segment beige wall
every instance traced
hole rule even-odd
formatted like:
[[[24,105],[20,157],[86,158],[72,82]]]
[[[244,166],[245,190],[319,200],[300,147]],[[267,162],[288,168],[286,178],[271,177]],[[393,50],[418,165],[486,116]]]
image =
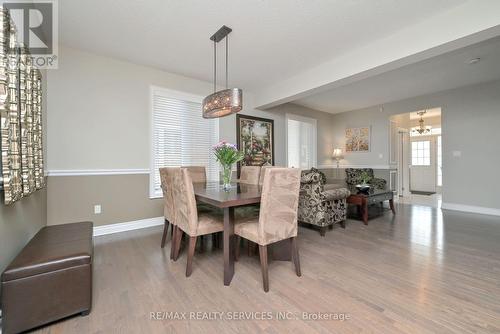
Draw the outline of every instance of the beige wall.
[[[158,217],[163,215],[163,204],[162,199],[149,200],[149,174],[137,174],[135,175],[111,175],[89,176],[71,176],[49,177],[48,188],[47,221],[49,225],[82,221],[93,221],[95,226],[132,221],[137,220]],[[97,215],[93,213],[95,204],[101,204],[103,213]]]

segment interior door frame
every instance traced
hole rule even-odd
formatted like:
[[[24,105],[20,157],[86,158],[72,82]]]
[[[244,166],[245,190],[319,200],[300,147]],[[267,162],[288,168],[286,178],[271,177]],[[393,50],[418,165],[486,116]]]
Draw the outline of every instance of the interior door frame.
[[[409,153],[410,145],[410,134],[408,129],[404,128],[398,128],[397,145],[398,145],[397,154],[397,167],[398,175],[397,188],[397,192],[398,196],[402,197],[410,195],[410,185],[409,181],[410,167]]]

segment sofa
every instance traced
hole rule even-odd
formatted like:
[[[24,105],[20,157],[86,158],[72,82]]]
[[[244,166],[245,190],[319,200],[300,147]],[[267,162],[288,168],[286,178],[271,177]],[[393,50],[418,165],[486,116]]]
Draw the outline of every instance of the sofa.
[[[383,179],[374,177],[374,173],[373,169],[369,168],[356,169],[350,168],[346,168],[346,182],[349,187],[354,187],[358,184],[362,183],[361,178],[363,173],[367,173],[370,179],[367,183],[378,189],[385,189],[387,181]]]
[[[310,170],[303,171],[301,177],[301,181],[298,212],[298,222],[314,225],[320,227],[320,234],[324,236],[328,227],[339,222],[345,229],[345,223],[347,212],[346,198],[350,195],[350,191],[346,188],[341,188],[325,190],[324,185],[326,178],[322,172],[314,168]]]

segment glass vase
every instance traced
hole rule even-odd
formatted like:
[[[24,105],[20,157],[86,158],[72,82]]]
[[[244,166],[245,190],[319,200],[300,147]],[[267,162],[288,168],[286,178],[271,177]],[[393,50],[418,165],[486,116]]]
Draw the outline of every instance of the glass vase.
[[[222,172],[223,186],[223,190],[226,191],[230,191],[231,187],[232,170],[232,166],[230,165],[222,165]]]

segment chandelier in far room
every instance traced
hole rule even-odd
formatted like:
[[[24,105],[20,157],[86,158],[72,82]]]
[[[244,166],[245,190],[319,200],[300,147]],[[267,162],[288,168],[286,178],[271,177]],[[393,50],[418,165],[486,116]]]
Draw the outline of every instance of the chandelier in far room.
[[[412,129],[412,132],[417,133],[420,135],[429,134],[431,133],[432,127],[430,126],[425,126],[424,123],[423,116],[427,111],[426,110],[422,111],[416,113],[420,116],[419,124],[420,125]]]
[[[202,112],[203,118],[214,118],[223,117],[238,112],[242,110],[242,97],[243,93],[241,89],[237,88],[228,88],[228,35],[232,30],[232,29],[224,25],[213,35],[209,39],[213,41],[214,49],[214,93],[204,98],[202,105]],[[223,90],[217,91],[217,43],[223,39],[225,39],[225,89]]]

